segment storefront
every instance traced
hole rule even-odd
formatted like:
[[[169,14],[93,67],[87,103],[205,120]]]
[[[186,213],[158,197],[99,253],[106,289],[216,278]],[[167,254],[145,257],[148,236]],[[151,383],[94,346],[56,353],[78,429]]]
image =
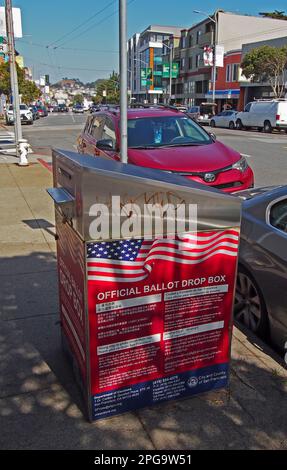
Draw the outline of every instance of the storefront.
[[[215,93],[215,101],[217,105],[217,112],[221,112],[222,110],[229,109],[233,109],[237,110],[240,94],[240,89],[233,89],[231,90],[216,90]],[[206,100],[208,101],[212,101],[212,97],[213,95],[212,91],[209,91],[205,96]]]

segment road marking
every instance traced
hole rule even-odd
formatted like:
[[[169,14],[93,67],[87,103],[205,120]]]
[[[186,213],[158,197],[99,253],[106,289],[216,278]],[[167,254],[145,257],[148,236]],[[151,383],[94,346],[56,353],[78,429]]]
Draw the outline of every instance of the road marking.
[[[43,166],[48,170],[51,172],[52,172],[52,162],[47,162],[44,160],[40,158],[38,158],[39,163]]]

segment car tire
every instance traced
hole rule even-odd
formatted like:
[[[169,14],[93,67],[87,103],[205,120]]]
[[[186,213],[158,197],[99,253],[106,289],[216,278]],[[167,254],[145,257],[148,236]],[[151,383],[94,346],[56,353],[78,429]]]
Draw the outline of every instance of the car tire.
[[[210,125],[210,127],[215,128],[216,126],[216,124],[214,120],[211,120]]]
[[[229,129],[234,129],[235,127],[235,125],[233,121],[230,121],[229,124]]]
[[[239,118],[236,122],[236,129],[241,130],[243,129],[243,125],[241,120]]]
[[[242,266],[239,266],[238,269],[235,297],[234,310],[234,319],[243,325],[261,338],[266,338],[269,328],[269,320],[265,302],[261,291],[253,276]]]
[[[263,129],[265,133],[272,133],[272,127],[270,121],[266,121],[265,120]]]

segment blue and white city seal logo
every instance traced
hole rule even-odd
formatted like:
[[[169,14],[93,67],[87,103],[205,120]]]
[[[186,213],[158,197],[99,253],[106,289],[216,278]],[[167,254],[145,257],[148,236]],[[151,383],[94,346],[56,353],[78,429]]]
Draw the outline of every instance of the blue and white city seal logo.
[[[194,376],[195,377],[190,377],[187,381],[187,386],[190,388],[196,387],[198,383],[198,378]]]

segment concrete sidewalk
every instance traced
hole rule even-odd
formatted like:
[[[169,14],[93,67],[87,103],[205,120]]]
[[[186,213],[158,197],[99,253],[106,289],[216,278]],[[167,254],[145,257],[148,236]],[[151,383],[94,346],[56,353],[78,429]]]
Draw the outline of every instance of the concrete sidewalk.
[[[287,372],[280,358],[253,336],[234,329],[230,389],[209,393],[195,398],[172,402],[90,424],[82,414],[83,404],[69,365],[61,350],[58,305],[57,278],[54,234],[54,207],[44,188],[52,187],[52,177],[50,172],[37,162],[37,154],[29,167],[19,167],[13,163],[0,165],[0,205],[1,215],[0,238],[0,341],[0,422],[1,428],[0,449],[219,449],[287,449]]]

